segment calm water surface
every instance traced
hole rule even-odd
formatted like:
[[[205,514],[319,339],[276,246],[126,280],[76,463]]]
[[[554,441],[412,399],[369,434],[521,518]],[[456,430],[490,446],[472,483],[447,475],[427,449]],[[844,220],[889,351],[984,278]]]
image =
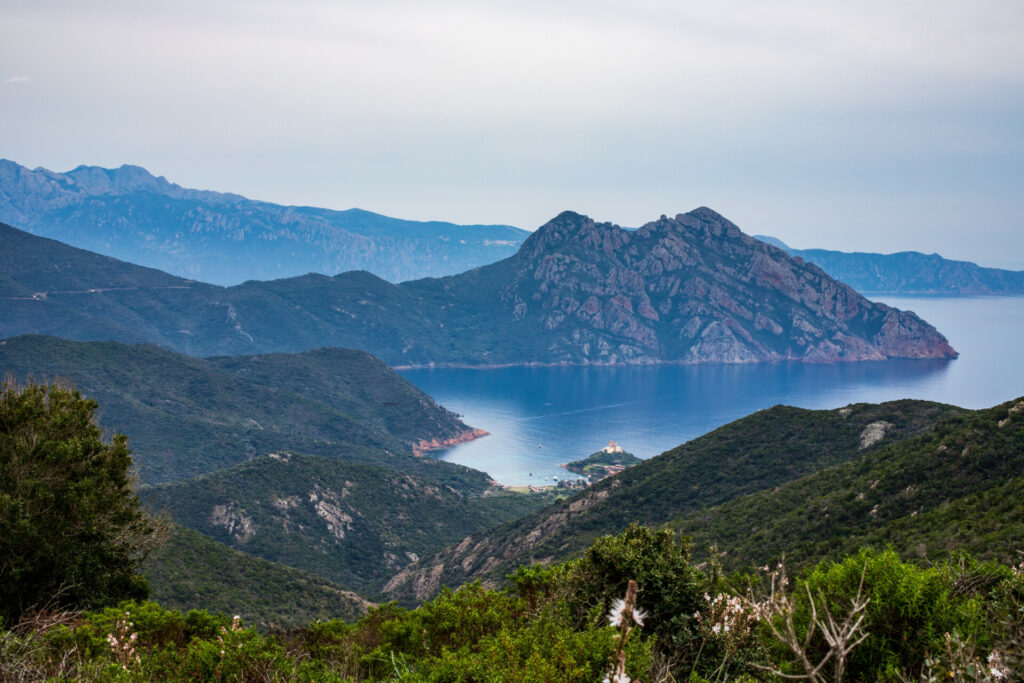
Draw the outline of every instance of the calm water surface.
[[[833,408],[856,402],[877,402],[901,398],[929,399],[972,408],[984,408],[1024,394],[1024,297],[916,298],[878,298],[897,308],[913,310],[942,331],[962,356],[954,361],[902,361],[846,363],[828,365],[788,364],[585,368],[512,368],[489,370],[443,369],[401,371],[403,375],[448,408],[464,416],[465,423],[489,431],[491,435],[436,454],[439,458],[485,471],[499,482],[512,485],[552,483],[554,477],[574,477],[557,465],[586,456],[613,440],[641,458],[650,457],[752,412],[780,403],[809,408]]]

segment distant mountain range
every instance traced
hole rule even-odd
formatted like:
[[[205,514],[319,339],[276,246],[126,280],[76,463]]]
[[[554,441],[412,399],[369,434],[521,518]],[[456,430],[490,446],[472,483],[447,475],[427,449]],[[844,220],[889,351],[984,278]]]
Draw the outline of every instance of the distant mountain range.
[[[84,165],[62,174],[40,168],[32,170],[8,160],[0,160],[0,221],[41,236],[192,279],[224,285],[296,276],[312,272],[332,274],[352,270],[366,270],[392,282],[458,273],[512,255],[528,234],[522,229],[500,225],[461,225],[401,220],[358,209],[335,211],[321,208],[285,206],[251,200],[239,195],[183,188],[134,165],[112,169]]]
[[[970,262],[945,259],[937,254],[925,254],[913,251],[885,254],[856,252],[852,253],[819,249],[794,249],[774,237],[760,235],[756,237],[820,267],[832,277],[845,283],[864,294],[946,295],[1024,294],[1024,272],[982,267]]]
[[[817,362],[956,357],[945,338],[916,315],[871,302],[817,268],[742,233],[738,227],[710,209],[702,208],[671,218],[664,217],[632,232],[567,211],[534,232],[513,257],[457,275],[394,285],[363,271],[332,276],[314,275],[224,288],[176,278],[0,226],[0,336],[42,333],[83,340],[110,339],[151,342],[192,355],[249,354],[339,346],[367,350],[393,366],[438,364],[459,365],[767,362],[789,360]]]

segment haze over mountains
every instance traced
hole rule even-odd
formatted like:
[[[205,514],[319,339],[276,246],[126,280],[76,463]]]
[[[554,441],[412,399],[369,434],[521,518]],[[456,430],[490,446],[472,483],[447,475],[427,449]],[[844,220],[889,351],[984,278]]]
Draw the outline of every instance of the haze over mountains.
[[[907,545],[914,536],[929,554],[964,546],[984,553],[978,541],[940,530],[962,520],[977,520],[979,538],[1024,538],[1024,519],[1004,502],[1021,492],[1021,402],[979,412],[914,400],[817,412],[777,406],[716,430],[570,497],[564,492],[527,496],[499,490],[485,473],[417,455],[480,435],[387,366],[440,365],[822,362],[957,357],[945,337],[917,315],[872,302],[807,260],[751,237],[713,210],[703,207],[630,230],[565,211],[527,237],[509,257],[461,273],[394,284],[365,270],[250,281],[228,288],[117,260],[0,223],[0,367],[21,377],[69,377],[101,406],[103,425],[129,434],[146,501],[183,525],[145,570],[162,583],[156,594],[173,606],[225,605],[240,599],[266,624],[313,618],[330,609],[351,617],[367,608],[361,596],[414,603],[476,577],[496,584],[522,561],[552,562],[577,556],[599,535],[619,532],[628,522],[677,522],[702,543],[730,548],[729,567],[764,561],[761,546],[794,553],[795,563],[826,557],[837,529],[847,538]],[[15,171],[51,194],[39,207],[72,233],[108,210],[131,216],[153,205],[178,220],[201,205],[222,207],[200,232],[212,241],[230,211],[250,211],[266,223],[284,220],[288,210],[227,195],[185,190],[132,168],[109,171],[83,168],[66,175]],[[282,610],[280,595],[302,591],[292,610]],[[126,245],[142,234],[122,223]],[[1000,282],[966,269],[975,282]],[[427,229],[419,238],[441,240]]]
[[[310,207],[283,206],[249,199],[236,194],[185,189],[134,165],[111,169],[83,165],[63,174],[40,168],[33,170],[0,158],[0,221],[35,234],[184,277],[222,285],[295,276],[311,272],[331,274],[364,269],[392,282],[461,272],[512,255],[528,232],[504,225],[456,225],[439,221],[424,222],[395,219],[359,209],[340,211]]]
[[[222,288],[124,264],[10,228],[0,228],[0,241],[7,255],[0,271],[0,335],[44,333],[70,338],[151,342],[194,355],[251,354],[335,346],[367,350],[391,365],[601,364],[675,362],[854,361],[893,358],[951,358],[957,355],[940,333],[913,314],[871,302],[815,267],[748,236],[716,212],[703,208],[671,218],[664,217],[633,232],[566,211],[533,233],[513,257],[454,276],[392,284],[363,271],[330,276],[315,275]]]
[[[926,254],[914,251],[887,254],[856,252],[851,253],[822,249],[795,249],[773,237],[757,234],[756,238],[783,249],[793,256],[798,256],[820,267],[833,277],[849,285],[863,294],[946,295],[1024,294],[1024,271],[982,267],[974,263],[947,259],[935,254]]]

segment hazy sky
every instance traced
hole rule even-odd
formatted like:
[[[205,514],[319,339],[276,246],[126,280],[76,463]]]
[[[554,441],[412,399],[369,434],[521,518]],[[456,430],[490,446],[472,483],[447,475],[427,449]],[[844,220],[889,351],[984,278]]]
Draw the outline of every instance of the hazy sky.
[[[795,246],[877,251],[912,249],[1024,269],[1024,3],[1020,0],[804,2],[502,1],[265,1],[3,0],[0,6],[0,157],[61,172],[83,163],[110,166],[133,162],[186,187],[238,192],[259,200],[340,208],[355,206],[404,218],[512,224],[531,230],[566,208],[631,227],[704,204],[716,209],[749,233],[773,234]]]

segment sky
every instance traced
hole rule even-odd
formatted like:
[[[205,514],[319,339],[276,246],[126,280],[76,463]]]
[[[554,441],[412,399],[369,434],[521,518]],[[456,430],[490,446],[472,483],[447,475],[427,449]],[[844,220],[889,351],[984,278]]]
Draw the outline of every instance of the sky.
[[[627,227],[708,205],[751,234],[773,235],[796,247],[886,252],[913,250],[1024,270],[1024,3],[1019,0],[657,2],[652,0],[479,1],[415,0],[233,1],[5,0],[0,5],[0,158],[62,172],[80,165],[138,164],[185,187],[235,192],[266,201],[341,209],[358,207],[406,219],[509,224],[533,230],[566,208]]]

